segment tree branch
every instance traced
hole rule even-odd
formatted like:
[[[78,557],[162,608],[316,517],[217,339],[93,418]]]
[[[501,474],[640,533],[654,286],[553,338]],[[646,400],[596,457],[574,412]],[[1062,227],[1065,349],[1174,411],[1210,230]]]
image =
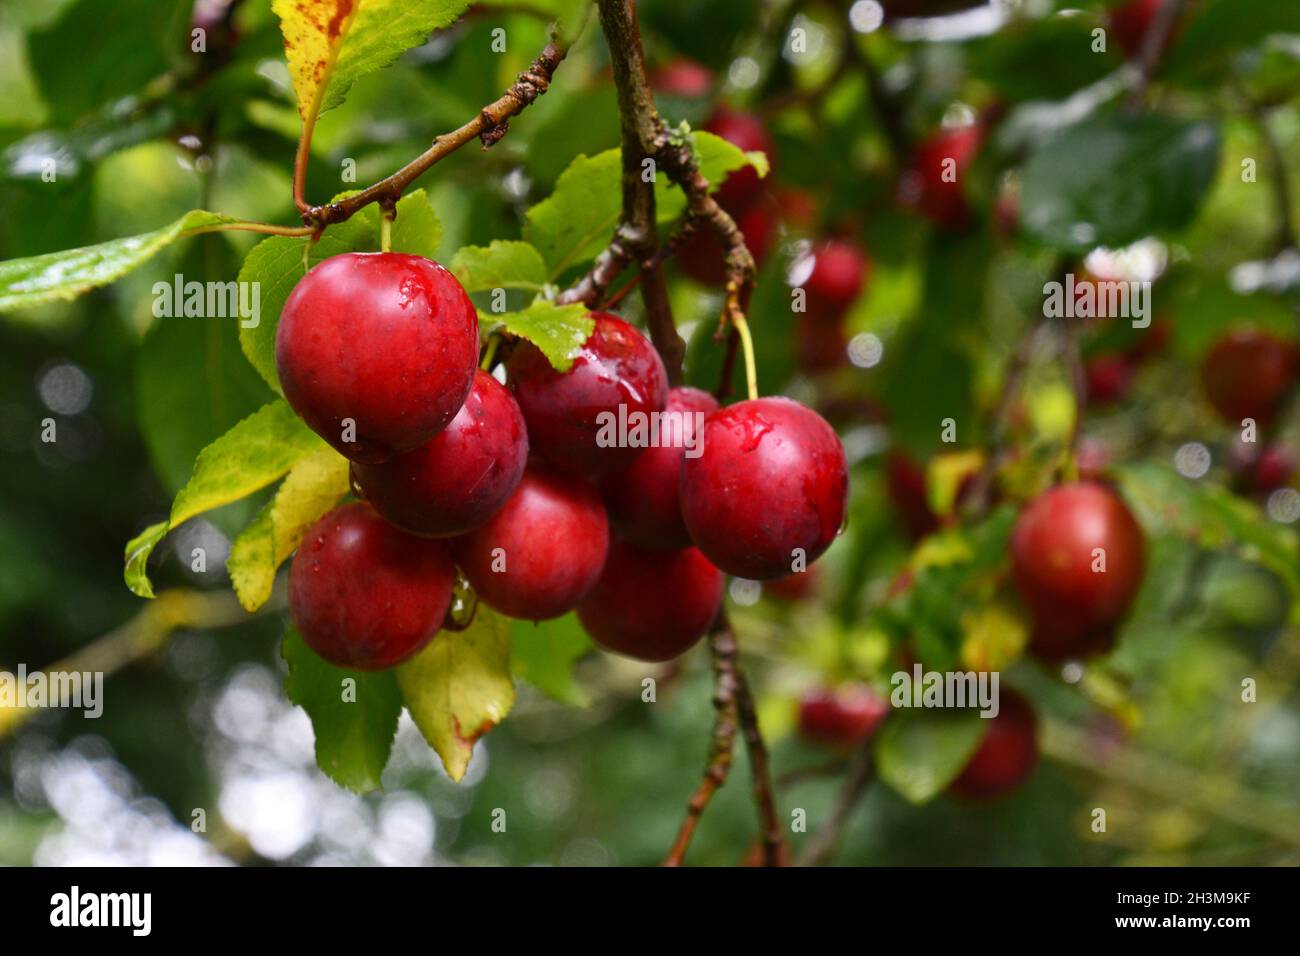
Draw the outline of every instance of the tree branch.
[[[769,867],[784,865],[786,852],[782,827],[777,815],[771,781],[767,750],[758,723],[754,702],[744,673],[735,657],[737,645],[729,624],[719,639],[722,648],[732,656],[734,678],[736,686],[736,707],[750,762],[754,796],[759,811],[764,865]]]
[[[838,843],[842,831],[851,813],[874,776],[874,763],[872,755],[872,746],[869,742],[856,754],[826,822],[809,842],[799,861],[799,866],[818,866],[827,861]]]
[[[688,803],[687,813],[672,847],[663,864],[667,867],[681,866],[697,826],[714,793],[725,783],[732,765],[734,744],[738,720],[736,694],[734,640],[728,645],[724,638],[727,633],[720,627],[715,627],[708,638],[712,661],[715,687],[713,699],[716,715],[704,777]]]
[[[555,71],[568,53],[568,45],[553,38],[530,66],[500,98],[484,107],[475,118],[455,130],[437,137],[426,151],[390,176],[342,200],[322,206],[308,206],[302,211],[303,221],[317,230],[346,220],[366,206],[378,202],[395,202],[412,182],[441,160],[477,138],[485,150],[498,142],[508,131],[509,119],[519,113],[546,92]]]
[[[597,0],[601,21],[609,49],[619,102],[622,134],[623,192],[623,218],[608,248],[598,258],[590,271],[559,297],[562,302],[583,302],[593,307],[601,304],[622,269],[635,260],[651,336],[663,358],[672,381],[679,381],[685,346],[673,322],[662,271],[663,250],[658,247],[653,179],[646,182],[647,159],[655,172],[664,171],[683,191],[688,201],[684,229],[704,224],[715,231],[724,249],[726,268],[725,301],[718,335],[719,341],[727,325],[742,324],[755,276],[755,263],[734,220],[709,194],[709,183],[700,172],[689,142],[671,135],[656,108],[646,75],[640,34],[633,0]],[[677,235],[668,241],[670,250],[678,246]]]
[[[614,238],[587,275],[561,297],[562,301],[581,301],[593,307],[603,302],[614,280],[631,261],[637,264],[640,289],[651,337],[663,360],[672,385],[680,384],[685,345],[675,326],[660,260],[654,175],[657,169],[657,152],[664,125],[655,105],[646,72],[644,54],[635,7],[631,0],[598,0],[600,19],[609,49],[620,114],[622,179],[622,216]]]

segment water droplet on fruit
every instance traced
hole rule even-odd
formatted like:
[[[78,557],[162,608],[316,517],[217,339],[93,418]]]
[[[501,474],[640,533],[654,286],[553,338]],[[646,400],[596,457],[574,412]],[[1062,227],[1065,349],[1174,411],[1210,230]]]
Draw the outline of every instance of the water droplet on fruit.
[[[453,589],[452,601],[442,625],[443,630],[456,631],[463,631],[473,623],[478,601],[476,592],[458,568],[455,585]]]
[[[756,450],[765,436],[774,429],[774,425],[760,415],[756,415],[750,418],[745,418],[736,423],[743,432],[741,451],[747,453]]]

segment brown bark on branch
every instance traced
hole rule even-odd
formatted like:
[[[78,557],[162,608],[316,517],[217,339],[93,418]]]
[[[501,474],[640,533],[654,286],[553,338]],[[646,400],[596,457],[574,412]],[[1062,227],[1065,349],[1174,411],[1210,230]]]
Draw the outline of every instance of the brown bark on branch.
[[[735,222],[709,194],[709,183],[701,173],[688,141],[672,136],[658,113],[646,75],[644,53],[633,0],[598,0],[599,17],[609,50],[620,110],[622,170],[622,216],[611,242],[584,277],[560,296],[560,301],[599,306],[624,267],[635,262],[651,337],[675,385],[680,381],[685,345],[675,327],[663,274],[656,219],[655,176],[664,172],[682,189],[687,201],[685,229],[706,225],[715,231],[726,253],[725,301],[719,337],[729,324],[743,323],[755,272],[754,261]],[[779,865],[784,848],[781,828],[776,816],[766,750],[747,682],[738,662],[735,636],[723,616],[709,638],[714,657],[716,718],[706,775],[689,802],[687,816],[664,865],[680,865],[703,810],[729,773],[736,727],[742,732],[750,758],[755,798],[761,819],[765,865]]]
[[[665,860],[663,866],[681,866],[697,825],[714,793],[725,783],[733,762],[734,742],[738,729],[744,739],[750,762],[754,796],[760,819],[762,860],[765,866],[783,866],[786,854],[782,830],[776,812],[766,747],[762,737],[752,696],[744,673],[739,663],[737,640],[723,612],[707,637],[712,657],[715,686],[713,700],[716,712],[709,755],[702,780],[688,803],[687,813],[672,848]]]
[[[663,864],[666,868],[681,866],[697,826],[713,795],[727,780],[733,761],[734,740],[737,731],[738,715],[736,704],[735,651],[735,640],[727,641],[728,633],[718,626],[708,637],[712,661],[715,687],[713,699],[716,715],[704,777],[688,803],[687,813],[672,847]]]
[[[709,183],[700,172],[689,143],[673,138],[657,111],[646,75],[642,44],[633,0],[598,0],[600,19],[609,49],[619,102],[622,134],[623,210],[621,222],[609,247],[598,257],[592,269],[560,297],[561,302],[582,302],[594,307],[601,305],[614,281],[627,265],[636,262],[649,331],[675,385],[679,380],[686,347],[674,324],[662,271],[663,252],[658,242],[653,175],[663,172],[682,189],[687,199],[686,228],[705,225],[715,231],[725,251],[726,272],[725,301],[719,339],[727,324],[743,318],[754,279],[755,264],[734,221],[709,194]]]
[[[811,839],[799,861],[799,866],[819,866],[829,860],[837,845],[845,825],[874,776],[874,764],[871,743],[857,753],[838,794],[826,823]]]
[[[782,827],[777,814],[766,747],[758,723],[755,705],[744,673],[737,661],[734,666],[738,715],[750,762],[753,791],[760,818],[763,862],[765,866],[783,866],[786,853]],[[735,638],[728,625],[726,636],[731,652],[735,654]]]
[[[554,73],[567,54],[567,45],[553,38],[531,65],[502,96],[482,109],[476,117],[455,130],[437,137],[426,151],[390,176],[338,202],[305,208],[302,213],[303,221],[317,230],[344,221],[371,203],[394,203],[411,183],[438,162],[475,139],[479,139],[485,150],[499,141],[508,131],[509,121],[547,91]]]

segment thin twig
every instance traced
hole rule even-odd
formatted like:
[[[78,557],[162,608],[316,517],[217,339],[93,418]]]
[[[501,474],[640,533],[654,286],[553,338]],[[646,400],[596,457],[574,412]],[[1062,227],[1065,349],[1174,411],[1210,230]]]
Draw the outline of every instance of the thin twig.
[[[1020,393],[1038,335],[1042,327],[1041,323],[1033,321],[1020,338],[1003,375],[1002,388],[992,416],[987,454],[973,481],[962,510],[969,516],[982,515],[989,507],[993,482],[1005,455],[1004,445],[1012,410]]]
[[[740,726],[749,758],[754,798],[759,812],[764,866],[783,866],[785,854],[784,836],[780,821],[777,815],[766,748],[758,722],[755,705],[745,674],[737,659],[735,635],[723,617],[725,628],[718,638],[720,648],[731,657],[736,688],[736,703]]]
[[[710,195],[710,184],[700,171],[689,141],[672,135],[656,109],[645,73],[644,56],[634,3],[629,0],[598,0],[601,21],[609,49],[619,99],[622,135],[624,205],[622,219],[608,248],[597,258],[590,272],[560,296],[560,301],[599,305],[624,267],[635,261],[641,276],[640,285],[647,312],[647,324],[673,381],[678,381],[685,346],[673,323],[660,267],[664,257],[658,243],[654,212],[653,182],[644,177],[648,159],[656,175],[662,170],[681,188],[687,199],[686,220],[668,244],[672,250],[679,247],[679,235],[703,223],[715,232],[725,252],[726,275],[724,308],[719,328],[719,340],[727,326],[743,322],[755,276],[755,264],[738,226]]]
[[[837,845],[844,826],[874,776],[874,763],[871,744],[859,750],[839,791],[827,821],[811,839],[799,861],[799,866],[818,866],[827,861]]]
[[[988,452],[980,469],[976,474],[961,510],[966,517],[982,516],[989,508],[994,480],[1008,453],[1005,447],[1012,411],[1020,394],[1038,338],[1046,325],[1035,317],[1023,332],[1004,373],[1001,391],[991,419]],[[1057,281],[1062,281],[1074,266],[1075,260],[1069,256],[1061,256],[1051,272]]]
[[[733,762],[734,739],[737,731],[736,683],[734,673],[734,653],[729,653],[721,638],[723,631],[716,627],[708,639],[713,666],[714,680],[713,702],[716,713],[708,759],[704,776],[688,803],[687,812],[675,841],[663,864],[667,867],[681,866],[697,826],[714,793],[725,783]],[[734,641],[730,650],[734,652]]]
[[[370,186],[339,201],[321,206],[308,206],[302,213],[305,224],[318,228],[344,221],[366,206],[380,201],[396,201],[411,183],[438,162],[475,139],[480,139],[485,150],[499,141],[507,132],[509,120],[546,92],[554,73],[568,52],[567,44],[553,37],[531,65],[501,97],[484,107],[474,118],[457,129],[437,137],[426,151],[394,173]]]

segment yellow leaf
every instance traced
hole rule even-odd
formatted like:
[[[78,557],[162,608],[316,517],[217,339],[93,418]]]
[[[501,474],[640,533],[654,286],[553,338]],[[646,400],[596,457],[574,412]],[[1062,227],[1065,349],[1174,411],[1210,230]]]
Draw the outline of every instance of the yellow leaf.
[[[984,453],[978,449],[935,455],[927,465],[927,496],[930,507],[936,515],[944,516],[954,513],[963,484],[979,472],[984,462]]]
[[[961,649],[962,661],[967,668],[978,671],[994,671],[1002,669],[1020,657],[1028,640],[1028,627],[1023,616],[1018,609],[1006,603],[995,601],[981,608],[965,612],[960,619],[964,636]]]
[[[281,26],[291,79],[297,96],[299,113],[305,124],[313,121],[318,112],[344,40],[362,0],[274,0],[272,8],[281,21]]]
[[[330,447],[324,446],[300,460],[290,471],[274,497],[233,543],[227,566],[234,588],[242,606],[250,612],[262,606],[270,598],[277,569],[298,546],[309,527],[336,504],[349,490],[348,461]]]
[[[470,627],[462,631],[441,631],[423,651],[397,669],[397,680],[405,704],[419,730],[441,758],[448,775],[457,783],[463,778],[476,741],[505,718],[514,703],[515,691],[509,668],[510,621],[480,604]]]
[[[299,113],[305,126],[312,127],[318,114],[341,103],[353,82],[361,76],[395,62],[405,51],[426,41],[432,31],[452,24],[469,5],[469,0],[273,0],[271,7],[280,20],[290,74],[298,102]]]

